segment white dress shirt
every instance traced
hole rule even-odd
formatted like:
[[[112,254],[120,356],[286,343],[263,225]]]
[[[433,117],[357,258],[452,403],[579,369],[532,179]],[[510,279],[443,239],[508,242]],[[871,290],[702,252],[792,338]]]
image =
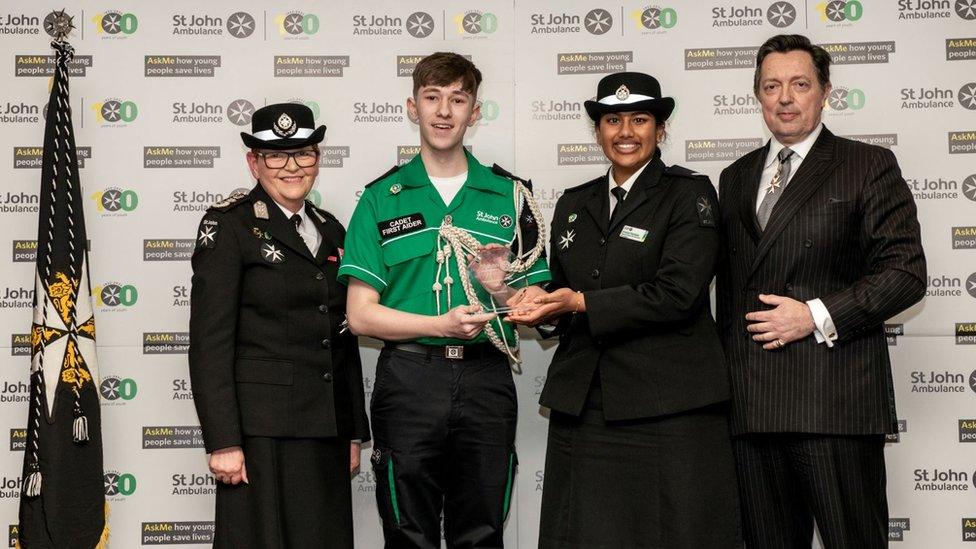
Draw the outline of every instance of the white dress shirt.
[[[815,324],[814,334],[818,343],[826,343],[828,347],[832,347],[834,342],[837,338],[837,333],[829,312],[821,299],[817,298],[806,302],[812,314]],[[777,155],[786,146],[778,142],[775,137],[770,140],[769,147],[761,177],[755,205],[757,212],[768,191],[772,180],[778,168]],[[790,174],[786,181],[787,185],[797,172],[804,159],[809,153],[824,127],[821,123],[817,128],[802,141],[789,147],[795,154],[791,157]]]
[[[321,243],[321,236],[313,221],[309,217],[306,212],[304,207],[298,212],[293,212],[287,208],[275,202],[287,219],[292,223],[291,217],[297,213],[301,217],[301,222],[298,227],[298,231],[313,256],[316,255]]]
[[[624,200],[626,200],[634,183],[644,170],[650,163],[650,160],[640,168],[620,185],[618,186],[625,190]],[[611,191],[613,188],[618,187],[614,178],[612,165],[608,171],[608,186],[607,190],[610,205],[609,212],[613,212],[616,205],[617,200]]]

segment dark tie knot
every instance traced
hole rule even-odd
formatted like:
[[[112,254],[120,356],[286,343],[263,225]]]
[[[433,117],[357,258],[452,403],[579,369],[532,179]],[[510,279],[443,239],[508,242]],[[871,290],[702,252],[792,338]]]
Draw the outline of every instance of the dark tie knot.
[[[302,223],[302,219],[300,215],[299,214],[295,214],[290,217],[290,218],[296,229],[298,229]]]
[[[623,201],[627,192],[626,190],[619,186],[612,188],[611,192],[615,197],[618,203]]]
[[[779,152],[777,156],[778,160],[781,164],[788,162],[795,153],[791,148],[785,147]]]

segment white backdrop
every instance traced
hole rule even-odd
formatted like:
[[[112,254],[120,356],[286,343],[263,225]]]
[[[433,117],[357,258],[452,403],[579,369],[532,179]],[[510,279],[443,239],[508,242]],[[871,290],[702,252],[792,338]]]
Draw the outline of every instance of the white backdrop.
[[[250,112],[267,103],[296,100],[310,105],[329,128],[315,200],[347,222],[364,184],[415,153],[419,136],[403,112],[413,65],[426,53],[447,49],[469,55],[484,73],[482,121],[469,132],[468,144],[485,164],[495,162],[535,182],[537,198],[549,216],[561,192],[606,170],[582,106],[606,72],[637,70],[654,74],[679,104],[671,120],[663,159],[706,173],[716,182],[723,167],[767,138],[751,87],[755,48],[773,33],[804,33],[834,53],[833,90],[824,120],[833,132],[892,147],[918,202],[930,273],[929,294],[922,303],[890,322],[890,346],[902,433],[887,446],[891,540],[905,548],[965,547],[976,535],[976,362],[976,164],[976,0],[790,0],[621,2],[589,1],[338,2],[282,1],[141,2],[78,0],[68,6],[79,28],[71,40],[78,53],[71,88],[89,233],[103,395],[106,483],[114,548],[207,541],[212,532],[213,481],[207,470],[190,394],[186,359],[189,265],[196,225],[206,207],[238,188],[250,188],[238,131],[249,128]],[[0,457],[0,521],[14,530],[27,413],[28,345],[43,113],[52,61],[42,21],[62,1],[0,3],[0,113],[3,186],[0,190],[0,231],[6,240],[0,291],[0,427],[11,437]],[[521,465],[505,539],[510,547],[536,547],[547,422],[537,403],[552,346],[526,339],[524,374],[517,378],[520,402],[518,443]],[[359,547],[382,545],[369,466],[353,482]],[[363,350],[368,398],[379,345],[368,341]]]

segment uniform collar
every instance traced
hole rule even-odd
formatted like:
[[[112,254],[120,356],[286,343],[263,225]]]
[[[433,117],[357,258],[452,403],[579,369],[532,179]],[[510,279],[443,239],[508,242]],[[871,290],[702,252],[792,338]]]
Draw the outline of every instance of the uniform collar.
[[[634,183],[655,158],[651,158],[619,186],[624,189],[625,192],[629,194]],[[613,169],[611,165],[607,174],[608,184],[608,188],[611,189],[618,186],[615,181],[613,175]]]
[[[468,175],[464,187],[488,191],[504,195],[504,187],[498,184],[494,176],[487,167],[483,166],[472,154],[465,149],[465,154],[468,166]],[[402,185],[406,187],[420,187],[432,185],[420,154],[418,154],[400,169],[403,175],[401,179]]]
[[[310,219],[306,211],[304,202],[303,205],[299,212],[293,212],[289,209],[277,202],[272,199],[272,200],[281,210],[286,219],[291,219],[293,215],[300,215],[302,225],[306,227],[309,226]]]

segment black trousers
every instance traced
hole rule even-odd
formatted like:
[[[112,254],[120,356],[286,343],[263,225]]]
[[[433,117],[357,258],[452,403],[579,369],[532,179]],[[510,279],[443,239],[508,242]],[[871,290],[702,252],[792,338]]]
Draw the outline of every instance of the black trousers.
[[[230,485],[217,483],[214,547],[232,549],[353,549],[353,519],[352,515],[349,441],[336,438],[290,438],[244,437],[243,447],[249,484]]]
[[[739,481],[745,539],[749,549],[770,548],[810,548],[815,521],[826,549],[887,547],[888,519],[883,435],[843,436],[799,434],[751,434],[737,437],[733,442]]]
[[[376,495],[387,548],[439,548],[441,540],[440,516],[444,513],[444,537],[449,548],[499,548],[503,546],[503,525],[508,512],[517,461],[514,448],[517,413],[516,391],[507,359],[500,353],[462,360],[455,360],[386,348],[380,354],[371,404],[374,450],[371,458],[377,486]]]

